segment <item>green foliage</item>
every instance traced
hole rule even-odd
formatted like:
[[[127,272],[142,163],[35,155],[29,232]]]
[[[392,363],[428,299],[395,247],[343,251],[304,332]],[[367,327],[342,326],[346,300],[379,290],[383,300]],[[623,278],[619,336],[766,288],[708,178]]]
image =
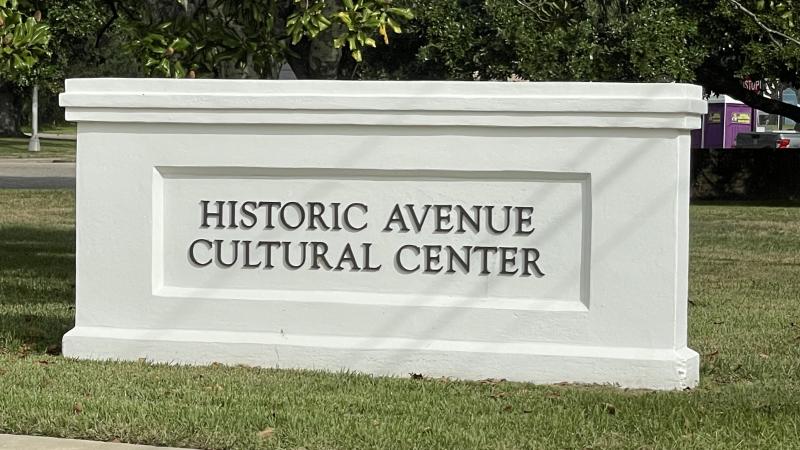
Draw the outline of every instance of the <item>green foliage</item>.
[[[423,36],[423,41],[417,43],[411,58],[397,53],[410,51],[396,46],[370,53],[363,76],[395,78],[408,75],[413,78],[476,79],[505,79],[519,77],[530,80],[603,81],[693,81],[693,67],[699,63],[702,55],[698,49],[686,44],[698,34],[696,20],[679,15],[674,1],[656,0],[607,2],[597,1],[580,2],[533,0],[407,0],[405,5],[413,8],[417,16],[412,31]],[[382,71],[380,67],[397,58],[405,59],[405,64],[394,70]],[[421,68],[417,73],[407,73],[408,67]],[[438,68],[438,73],[430,74],[431,68]],[[399,77],[397,71],[407,71]]]
[[[293,47],[305,39],[309,40],[322,39],[325,31],[332,31],[332,46],[338,49],[346,47],[354,60],[361,61],[363,47],[376,47],[376,36],[389,43],[389,32],[402,33],[401,23],[414,17],[409,9],[393,7],[391,0],[342,0],[341,7],[331,7],[331,3],[323,0],[306,1],[252,0],[218,0],[214,2],[202,2],[189,9],[188,1],[186,13],[166,21],[161,21],[144,11],[126,22],[133,35],[129,48],[139,59],[148,75],[170,77],[194,77],[199,72],[220,77],[226,77],[230,69],[261,78],[276,78],[279,67],[293,54]]]
[[[108,6],[109,2],[98,0],[48,0],[44,12],[44,21],[50,26],[53,37],[51,41],[52,56],[49,61],[51,68],[49,79],[59,86],[52,86],[60,90],[64,77],[132,76],[137,74],[134,60],[121,48],[124,37],[118,24],[112,18],[112,11]]]
[[[748,92],[740,85],[743,79],[763,80],[774,86],[800,86],[800,3],[796,0],[403,0],[403,5],[414,10],[418,18],[409,26],[417,38],[404,38],[401,44],[369,52],[359,74],[362,78],[507,79],[582,81],[681,82],[702,84],[709,91],[731,95],[759,109],[800,120],[800,111]]]
[[[0,81],[6,82],[2,88],[13,95],[17,120],[21,122],[30,109],[22,105],[29,104],[30,86],[37,84],[40,89],[39,107],[40,123],[63,121],[63,110],[58,107],[57,93],[63,90],[64,79],[69,77],[136,76],[141,74],[136,62],[128,53],[122,50],[123,37],[117,24],[111,18],[112,10],[108,7],[115,2],[103,0],[19,0],[16,10],[29,19],[35,17],[38,25],[47,28],[49,37],[43,52],[37,51],[37,61],[31,70],[9,72],[0,68]],[[9,0],[0,0],[8,8]]]
[[[489,0],[489,4],[497,26],[514,47],[519,63],[516,69],[517,75],[532,80],[666,82],[693,80],[693,67],[700,62],[701,52],[685,44],[697,34],[696,24],[692,19],[678,15],[674,2],[663,0],[643,0],[635,7],[609,9],[608,4],[602,12],[587,5],[583,7],[571,6],[563,16],[541,20],[541,15],[529,14],[513,0]]]
[[[513,47],[496,23],[491,11],[484,0],[403,0],[400,4],[414,11],[415,19],[409,23],[407,33],[393,41],[391,46],[370,50],[365,53],[365,62],[359,69],[359,77],[364,78],[415,79],[455,79],[462,80],[485,79],[505,79],[513,73],[518,62]]]
[[[699,28],[704,31],[694,44],[702,48],[706,55],[707,63],[737,77],[753,77],[753,79],[766,79],[779,80],[798,86],[800,69],[800,44],[796,21],[800,14],[800,2],[786,1],[741,0],[737,1],[728,0],[724,1],[694,0],[686,3],[683,14],[693,13],[697,18]]]
[[[28,16],[20,12],[17,0],[0,0],[0,80],[11,81],[18,81],[32,73],[38,61],[48,56],[48,43],[50,39],[50,32],[48,26],[40,22],[41,12],[38,13],[39,21],[35,15]]]

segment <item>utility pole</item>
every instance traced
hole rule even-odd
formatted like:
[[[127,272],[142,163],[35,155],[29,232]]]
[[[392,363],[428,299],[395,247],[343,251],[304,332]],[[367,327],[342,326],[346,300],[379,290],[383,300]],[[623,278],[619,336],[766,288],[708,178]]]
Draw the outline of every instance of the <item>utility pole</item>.
[[[28,146],[28,151],[33,152],[40,152],[40,143],[38,133],[38,85],[33,86],[32,101],[32,132],[30,140]]]

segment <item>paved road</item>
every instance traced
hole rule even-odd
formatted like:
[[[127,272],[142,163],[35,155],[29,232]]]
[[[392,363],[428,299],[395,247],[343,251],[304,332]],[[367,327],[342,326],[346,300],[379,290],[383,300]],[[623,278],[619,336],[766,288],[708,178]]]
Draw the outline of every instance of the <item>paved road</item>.
[[[38,159],[0,159],[0,188],[32,188],[36,189],[51,188],[75,188],[75,162],[56,162],[52,160]]]
[[[29,450],[179,450],[179,449],[164,447],[156,447],[137,445],[79,440],[62,439],[42,437],[0,434],[0,449]]]

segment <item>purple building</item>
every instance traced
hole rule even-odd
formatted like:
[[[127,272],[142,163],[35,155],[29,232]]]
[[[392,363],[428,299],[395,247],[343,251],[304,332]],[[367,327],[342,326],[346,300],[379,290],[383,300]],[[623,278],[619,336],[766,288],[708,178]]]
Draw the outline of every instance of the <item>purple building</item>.
[[[701,129],[692,131],[692,148],[733,148],[737,133],[755,131],[756,121],[756,110],[745,104],[728,96],[711,96],[708,100],[708,113],[704,116]]]

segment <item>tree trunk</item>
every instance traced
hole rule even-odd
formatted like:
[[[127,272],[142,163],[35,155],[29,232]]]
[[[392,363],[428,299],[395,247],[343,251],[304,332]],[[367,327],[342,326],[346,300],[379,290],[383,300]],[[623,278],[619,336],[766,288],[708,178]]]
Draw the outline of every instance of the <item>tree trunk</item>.
[[[763,96],[759,93],[748,90],[743,86],[741,81],[735,78],[722,68],[706,63],[696,70],[697,79],[700,84],[707,89],[717,94],[721,94],[728,95],[758,110],[771,114],[779,115],[800,123],[800,107]]]
[[[187,12],[180,3],[174,0],[146,0],[141,3],[145,4],[141,6],[147,9],[152,16],[159,22],[173,19]],[[188,11],[189,13],[193,14],[196,7],[193,2],[189,1],[187,5]]]
[[[10,86],[0,83],[0,136],[18,136],[21,134],[20,129],[20,118],[18,101]]]
[[[312,42],[305,38],[290,49],[298,56],[289,56],[288,61],[297,79],[336,79],[342,57],[342,49],[333,47],[333,38],[340,30],[335,29],[340,26],[337,24],[320,33]],[[341,0],[326,2],[325,14],[341,9]]]

